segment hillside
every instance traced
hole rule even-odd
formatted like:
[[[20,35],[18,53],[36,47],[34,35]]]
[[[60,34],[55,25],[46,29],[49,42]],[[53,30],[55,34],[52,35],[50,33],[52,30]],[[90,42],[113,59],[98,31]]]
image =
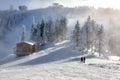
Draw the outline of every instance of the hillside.
[[[120,29],[119,26],[120,25],[118,21],[120,20],[119,15],[120,11],[107,8],[106,9],[100,8],[101,9],[96,9],[92,7],[77,7],[73,8],[63,7],[46,7],[48,8],[44,8],[35,10],[29,10],[24,12],[16,11],[1,11],[0,14],[0,80],[81,80],[120,80],[120,57],[114,56],[109,56],[112,55],[119,54],[119,33],[118,33]],[[26,41],[30,41],[30,31],[33,15],[35,19],[35,23],[40,23],[43,18],[46,21],[58,19],[62,17],[66,17],[67,19],[67,23],[68,31],[66,40],[61,42],[57,43],[48,42],[46,45],[42,45],[39,47],[39,51],[37,51],[30,55],[22,57],[17,57],[13,54],[16,43],[20,42],[21,36],[22,25],[26,25]],[[84,25],[86,20],[89,14],[92,18],[91,21],[95,23],[97,28],[98,28],[98,24],[103,24],[104,28],[104,32],[107,33],[107,38],[103,39],[110,40],[112,44],[110,45],[113,47],[109,48],[109,49],[108,54],[104,53],[103,52],[101,56],[96,52],[89,54],[84,53],[85,52],[74,50],[78,48],[73,46],[74,42],[73,44],[70,39],[77,20],[80,24],[80,29],[84,29],[83,30],[87,29]],[[80,61],[80,57],[86,56],[86,60],[85,63],[81,62]],[[109,53],[112,49],[115,53]],[[89,23],[89,26],[93,27],[93,25]],[[85,38],[80,38],[84,40],[85,42]],[[81,47],[82,44],[79,43]],[[90,21],[89,18],[88,21]],[[55,28],[57,27],[52,27]],[[108,43],[110,42],[105,42]],[[85,47],[84,50],[86,49]]]
[[[103,24],[105,27],[105,29],[109,34],[108,40],[109,38],[113,39],[114,38],[113,42],[114,44],[120,46],[119,41],[115,41],[115,40],[119,40],[119,33],[118,33],[120,29],[119,28],[119,17],[120,11],[116,9],[116,10],[108,8],[102,8],[96,9],[92,7],[82,6],[84,7],[77,7],[73,8],[65,7],[50,7],[39,9],[33,10],[29,10],[24,12],[13,10],[15,11],[0,11],[0,44],[0,59],[1,59],[8,55],[8,54],[12,54],[16,43],[18,43],[20,41],[22,25],[24,25],[26,26],[27,34],[26,33],[27,39],[25,40],[29,41],[30,34],[30,29],[32,21],[32,18],[34,15],[36,23],[39,23],[43,18],[46,21],[50,19],[54,19],[62,17],[67,17],[68,21],[68,27],[69,31],[71,31],[72,28],[73,30],[74,24],[77,21],[75,20],[79,20],[80,24],[80,25],[84,25],[84,23],[88,16],[89,15],[96,21],[98,22],[96,23]],[[119,49],[117,49],[115,50],[117,54],[119,53]],[[69,32],[70,35],[71,32]],[[116,17],[118,18],[115,18]]]
[[[5,63],[1,65],[0,68],[0,80],[38,80],[71,80],[76,80],[80,79],[85,80],[119,80],[120,78],[119,74],[120,74],[119,69],[120,71],[120,62],[102,58],[98,58],[97,56],[83,55],[82,53],[78,53],[72,50],[72,49],[69,44],[70,44],[69,41],[63,41],[63,42],[55,44],[54,46],[52,45],[45,49],[31,55],[19,58],[17,58],[11,55],[12,56],[7,57],[1,62]],[[84,63],[80,62],[80,57],[82,56],[86,56],[86,62]]]

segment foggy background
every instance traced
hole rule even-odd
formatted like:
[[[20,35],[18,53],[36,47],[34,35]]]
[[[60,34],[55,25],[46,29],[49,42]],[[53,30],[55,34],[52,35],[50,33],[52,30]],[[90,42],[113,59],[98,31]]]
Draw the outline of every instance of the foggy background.
[[[22,25],[25,25],[27,30],[27,35],[28,39],[26,40],[29,40],[29,34],[33,15],[34,17],[35,15],[36,22],[40,22],[40,20],[44,17],[45,20],[53,18],[53,19],[56,18],[65,16],[68,20],[68,28],[70,32],[74,27],[77,20],[79,20],[80,24],[80,26],[84,25],[85,22],[88,16],[92,16],[90,17],[95,20],[98,24],[103,24],[104,28],[105,26],[105,31],[109,40],[108,42],[110,46],[109,45],[110,54],[117,55],[119,55],[120,57],[119,47],[120,49],[120,33],[119,35],[120,29],[120,12],[118,2],[118,0],[116,1],[114,0],[114,2],[112,5],[113,0],[100,0],[93,2],[93,0],[75,0],[77,1],[69,0],[63,0],[65,1],[59,0],[30,0],[24,1],[26,0],[21,0],[21,4],[16,2],[17,0],[12,4],[10,5],[16,6],[15,9],[16,10],[16,9],[19,4],[22,5],[23,5],[23,1],[28,8],[33,10],[28,10],[24,12],[24,16],[19,10],[16,11],[9,11],[9,7],[8,9],[10,3],[14,1],[12,0],[9,4],[6,3],[2,0],[0,0],[4,2],[0,3],[1,4],[2,4],[0,8],[4,7],[4,10],[1,10],[0,13],[0,35],[2,36],[6,36],[3,38],[1,36],[0,40],[0,57],[1,59],[6,56],[13,53],[13,49],[14,49],[16,43],[20,41],[21,35],[21,29]],[[8,20],[13,22],[18,21],[10,26],[9,25],[10,24],[2,24],[2,22],[4,22],[9,21]],[[60,3],[59,4],[64,6],[65,7],[53,6],[52,3],[56,2]],[[23,19],[20,18],[20,19],[17,17],[23,17]],[[2,3],[7,4],[7,5],[3,5]],[[9,26],[10,30],[8,30],[8,26]],[[105,3],[107,4],[108,2],[108,5],[105,5]],[[5,0],[6,2],[9,0]],[[115,4],[116,2],[116,6]],[[100,5],[101,4],[103,5]],[[6,6],[8,7],[5,7]],[[90,7],[91,6],[93,7]],[[8,14],[5,14],[6,13]],[[4,21],[3,20],[4,18]]]

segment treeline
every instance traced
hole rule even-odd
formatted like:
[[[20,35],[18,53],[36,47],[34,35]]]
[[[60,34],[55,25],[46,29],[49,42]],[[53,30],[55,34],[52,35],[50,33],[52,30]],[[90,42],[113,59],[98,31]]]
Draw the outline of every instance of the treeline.
[[[80,51],[83,51],[88,53],[92,53],[99,52],[99,54],[103,53],[105,51],[104,48],[105,50],[104,45],[105,41],[104,38],[105,40],[104,28],[103,26],[98,24],[92,19],[91,19],[90,15],[87,19],[87,20],[83,26],[80,26],[79,22],[78,20],[73,31],[72,40],[74,48]]]
[[[35,19],[33,17],[33,21],[31,26],[30,39],[36,43],[37,45],[41,45],[46,43],[53,42],[54,43],[62,41],[66,39],[67,29],[67,19],[63,17],[64,18],[61,18],[59,19],[46,21],[42,19],[40,23],[35,23]]]
[[[5,38],[5,34],[10,31],[23,21],[23,19],[25,19],[27,15],[25,14],[27,13],[19,13],[15,11],[10,11],[12,12],[8,11],[3,11],[5,12],[0,12],[0,40]]]

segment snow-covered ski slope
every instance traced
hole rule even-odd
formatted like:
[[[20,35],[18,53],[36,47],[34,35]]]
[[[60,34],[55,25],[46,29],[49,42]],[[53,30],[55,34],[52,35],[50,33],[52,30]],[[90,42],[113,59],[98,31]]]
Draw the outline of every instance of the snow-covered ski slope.
[[[63,42],[56,44],[45,49],[28,56],[22,57],[20,58],[12,56],[12,55],[7,57],[2,60],[0,67],[0,80],[120,80],[120,63],[119,61],[115,61],[104,59],[98,58],[94,56],[90,56],[86,55],[83,56],[87,56],[86,62],[84,63],[80,62],[79,57],[84,55],[81,52],[81,54],[74,51],[72,49],[69,44],[71,43],[68,41],[63,41]]]

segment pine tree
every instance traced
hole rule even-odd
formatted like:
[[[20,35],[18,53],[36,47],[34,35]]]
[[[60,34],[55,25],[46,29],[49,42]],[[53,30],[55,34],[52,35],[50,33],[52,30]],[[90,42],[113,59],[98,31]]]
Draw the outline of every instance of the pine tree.
[[[91,23],[90,24],[91,20],[91,18],[92,17],[88,16],[87,21],[83,27],[85,28],[85,36],[84,34],[86,41],[85,45],[87,50],[86,50],[88,54],[88,50],[90,49],[90,35],[89,37],[90,33],[90,29]]]
[[[35,29],[34,27],[34,30],[33,35],[34,33],[33,37],[35,38],[34,42],[35,41],[37,45],[45,44],[47,42],[46,38],[47,40],[46,35],[46,29],[45,31],[46,24],[42,18],[41,23],[38,23],[36,27]]]
[[[37,33],[36,27],[35,18],[33,16],[32,22],[30,35],[30,40],[34,41],[35,43],[36,40],[36,35],[37,37],[36,33]]]
[[[55,42],[60,42],[61,35],[62,31],[62,29],[60,25],[60,21],[61,20],[57,19],[55,21],[55,32],[54,36],[55,38]]]
[[[60,21],[60,25],[61,33],[60,32],[61,36],[61,41],[65,40],[66,39],[67,31],[67,19],[66,18],[62,18]]]
[[[49,20],[48,23],[46,23],[47,30],[46,35],[49,42],[54,42],[54,37],[53,39],[54,31],[54,26],[55,26],[53,21],[51,20]]]
[[[46,37],[46,33],[45,28],[46,26],[44,20],[42,19],[40,27],[40,33],[41,31],[40,35],[42,39],[41,43],[44,44],[47,42]]]
[[[100,26],[97,24],[96,24],[94,20],[91,20],[90,15],[87,19],[87,20],[84,25],[83,28],[82,26],[80,30],[79,23],[77,20],[77,25],[76,23],[75,28],[73,32],[72,39],[73,42],[75,47],[81,51],[81,50],[87,53],[92,53],[93,55],[93,53],[98,51],[100,54],[103,53],[104,49],[103,50],[104,42],[104,29],[102,25]]]
[[[98,34],[99,46],[98,44],[99,48],[99,52],[98,50],[99,54],[99,57],[102,52],[103,54],[103,45],[104,43],[103,38],[104,40],[103,33],[104,32],[103,29],[104,31],[102,24],[98,32]]]
[[[86,39],[86,44],[87,54],[89,52],[90,53],[94,53],[95,44],[96,40],[96,34],[97,28],[96,30],[97,25],[93,19],[92,21],[90,16],[88,16],[87,21],[84,26],[85,30],[86,35],[85,33]]]
[[[37,29],[36,36],[36,44],[39,45],[42,43],[41,30],[40,31],[41,27],[41,24],[39,22],[37,25],[36,31]]]
[[[80,31],[79,22],[78,20],[75,26],[75,28],[73,34],[73,40],[75,44],[75,47],[79,47],[80,43],[79,44],[80,40]]]

